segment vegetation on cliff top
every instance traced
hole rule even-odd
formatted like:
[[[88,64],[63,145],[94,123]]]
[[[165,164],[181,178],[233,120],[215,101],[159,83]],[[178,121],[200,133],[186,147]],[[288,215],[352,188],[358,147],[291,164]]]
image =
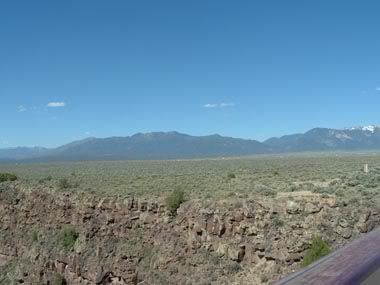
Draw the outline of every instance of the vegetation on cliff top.
[[[259,157],[239,159],[164,161],[127,161],[33,164],[0,164],[0,173],[14,173],[20,180],[34,182],[63,191],[79,191],[92,192],[106,196],[115,195],[131,195],[140,197],[145,196],[158,198],[175,187],[186,190],[186,198],[191,199],[207,198],[216,199],[261,194],[269,196],[274,196],[282,192],[298,192],[307,191],[337,195],[343,200],[349,200],[355,198],[359,201],[364,200],[376,205],[380,204],[380,154],[307,154],[279,157]],[[363,173],[364,164],[369,164],[369,173]],[[229,174],[234,174],[235,178],[228,178]]]
[[[301,267],[305,267],[318,260],[322,257],[328,255],[330,252],[330,248],[328,244],[324,241],[323,241],[321,237],[314,237],[313,241],[312,242],[311,248],[307,251],[301,264]]]
[[[78,234],[74,227],[70,225],[67,225],[63,227],[60,237],[60,243],[65,249],[65,250],[69,251],[73,248],[76,241],[79,235]]]
[[[0,183],[2,182],[9,181],[13,181],[17,180],[17,176],[15,174],[7,173],[0,173]]]
[[[184,191],[180,189],[175,189],[166,199],[166,205],[167,209],[171,212],[171,214],[175,215],[177,210],[179,207],[184,201]]]

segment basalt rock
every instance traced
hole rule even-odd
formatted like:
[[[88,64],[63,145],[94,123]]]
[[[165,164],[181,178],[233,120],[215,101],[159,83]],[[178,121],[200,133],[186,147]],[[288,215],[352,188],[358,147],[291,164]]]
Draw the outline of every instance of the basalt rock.
[[[51,189],[35,188],[17,182],[0,185],[0,280],[30,284],[50,284],[58,273],[69,284],[119,284],[123,285],[148,284],[232,284],[264,284],[271,283],[297,269],[314,236],[319,235],[335,250],[380,224],[379,210],[353,206],[337,207],[336,197],[309,193],[306,197],[282,194],[277,197],[256,196],[252,199],[239,198],[215,201],[190,200],[182,204],[176,216],[168,215],[162,200],[139,199],[135,197],[114,197],[100,198],[92,194],[60,193]],[[63,232],[69,224],[76,233]]]

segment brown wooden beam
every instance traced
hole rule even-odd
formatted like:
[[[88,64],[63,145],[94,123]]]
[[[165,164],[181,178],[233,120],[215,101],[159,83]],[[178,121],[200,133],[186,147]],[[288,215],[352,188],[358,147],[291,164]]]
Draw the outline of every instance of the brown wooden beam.
[[[352,285],[367,284],[366,281],[370,282],[370,280],[377,279],[375,274],[380,268],[380,229],[377,229],[352,242],[344,247],[321,259],[316,262],[276,283],[276,285]],[[376,280],[374,284],[380,284],[380,280]]]

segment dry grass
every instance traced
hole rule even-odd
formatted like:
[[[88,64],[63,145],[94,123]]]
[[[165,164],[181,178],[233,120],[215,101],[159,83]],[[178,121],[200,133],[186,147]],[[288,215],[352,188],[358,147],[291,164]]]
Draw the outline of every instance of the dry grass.
[[[258,193],[269,195],[280,192],[290,192],[309,191],[315,193],[322,193],[335,194],[340,197],[355,197],[378,203],[380,199],[380,154],[333,154],[314,154],[275,156],[262,156],[242,158],[199,160],[161,161],[123,161],[101,162],[83,162],[67,163],[0,165],[0,172],[7,172],[14,173],[21,179],[33,183],[44,183],[54,188],[60,180],[65,179],[73,186],[60,191],[89,191],[104,195],[122,195],[131,194],[139,196],[162,196],[172,192],[176,188],[183,189],[190,198],[224,198],[236,195],[243,196]],[[362,167],[368,162],[370,172],[365,174]],[[232,180],[231,173],[235,176]]]

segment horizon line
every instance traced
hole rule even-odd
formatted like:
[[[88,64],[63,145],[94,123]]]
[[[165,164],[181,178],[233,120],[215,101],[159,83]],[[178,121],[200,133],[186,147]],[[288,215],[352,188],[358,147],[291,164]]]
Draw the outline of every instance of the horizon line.
[[[53,146],[32,145],[32,146],[23,145],[4,147],[0,147],[0,150],[8,150],[22,148],[36,148],[51,149],[55,149],[66,145],[72,143],[86,140],[91,139],[98,139],[121,138],[129,138],[139,134],[143,135],[152,134],[165,133],[163,134],[176,133],[181,135],[185,135],[195,137],[219,136],[227,138],[231,138],[238,139],[256,141],[262,143],[272,138],[280,138],[284,136],[299,134],[303,134],[314,129],[320,129],[343,130],[351,130],[359,128],[363,128],[371,126],[375,127],[380,128],[380,125],[373,124],[365,126],[363,125],[359,125],[352,127],[334,128],[324,127],[314,127],[305,131],[286,134],[274,136],[270,136],[262,140],[246,137],[242,137],[226,135],[218,133],[206,134],[198,135],[177,131],[174,130],[170,131],[158,131],[138,132],[128,135],[123,136],[121,135],[113,135],[101,137],[91,136],[75,139],[70,141]]]

